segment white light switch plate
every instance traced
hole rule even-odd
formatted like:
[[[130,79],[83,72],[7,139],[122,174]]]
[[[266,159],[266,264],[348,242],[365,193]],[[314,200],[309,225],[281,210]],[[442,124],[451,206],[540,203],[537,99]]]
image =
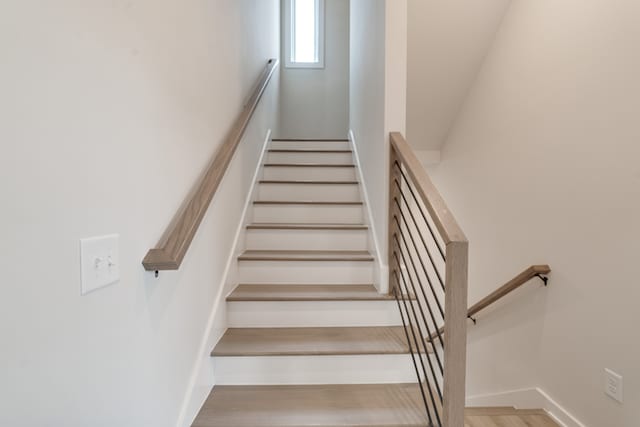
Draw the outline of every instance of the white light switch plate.
[[[622,376],[608,369],[605,369],[605,385],[604,383],[605,392],[608,396],[622,404],[623,402],[623,380]]]
[[[119,264],[118,253],[119,235],[110,235],[108,236],[98,237],[81,240],[81,294],[84,295],[90,292],[115,283],[119,281]]]

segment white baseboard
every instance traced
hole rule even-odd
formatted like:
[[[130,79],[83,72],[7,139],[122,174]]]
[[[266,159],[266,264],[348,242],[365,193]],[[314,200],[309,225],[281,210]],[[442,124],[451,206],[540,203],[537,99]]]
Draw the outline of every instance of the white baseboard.
[[[353,152],[359,181],[361,186],[364,205],[366,209],[365,212],[365,222],[369,227],[369,241],[372,242],[370,249],[375,255],[375,263],[376,267],[374,270],[374,282],[379,292],[385,294],[389,292],[388,273],[389,269],[387,263],[382,258],[372,213],[370,201],[366,185],[363,174],[357,147],[355,141],[355,136],[353,130],[349,130],[348,136],[351,148]]]
[[[485,407],[512,406],[518,409],[543,409],[559,424],[564,427],[586,427],[586,425],[577,420],[574,416],[561,406],[542,390],[538,388],[529,388],[517,390],[472,396],[467,397],[466,402],[466,407]]]
[[[249,213],[257,191],[257,183],[262,166],[267,147],[271,139],[271,128],[266,135],[253,177],[251,186],[247,195],[236,231],[232,248],[228,257],[219,290],[211,310],[207,324],[192,371],[181,409],[177,424],[178,427],[190,427],[215,384],[215,379],[210,354],[211,350],[223,335],[227,328],[226,319],[226,308],[225,301],[232,285],[236,283],[236,279],[238,275],[236,260],[243,247],[245,232]]]

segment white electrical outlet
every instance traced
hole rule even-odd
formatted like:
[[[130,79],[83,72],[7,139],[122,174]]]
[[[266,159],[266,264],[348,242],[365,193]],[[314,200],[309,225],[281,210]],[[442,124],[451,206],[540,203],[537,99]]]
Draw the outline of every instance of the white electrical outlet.
[[[81,294],[84,295],[95,290],[109,285],[118,282],[120,278],[119,273],[119,262],[118,255],[119,235],[111,235],[109,236],[99,237],[81,240]]]
[[[604,385],[605,393],[610,397],[618,402],[623,403],[623,380],[622,376],[608,369],[605,369],[605,381]]]

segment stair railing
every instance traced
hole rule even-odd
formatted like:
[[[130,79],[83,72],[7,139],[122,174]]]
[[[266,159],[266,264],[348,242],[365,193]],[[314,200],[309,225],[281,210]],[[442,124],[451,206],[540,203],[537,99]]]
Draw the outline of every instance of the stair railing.
[[[551,268],[547,265],[532,265],[507,282],[499,288],[487,296],[470,307],[467,312],[467,316],[475,324],[477,324],[476,314],[494,304],[535,278],[541,279],[545,287],[548,286],[549,279],[547,275],[551,272]],[[439,334],[443,334],[444,328],[441,328],[430,336],[430,340],[431,344],[436,345]]]
[[[467,324],[468,253],[468,241],[439,193],[411,148],[400,133],[390,133],[389,178],[389,276],[390,292],[395,296],[405,329],[427,416],[430,425],[446,427],[464,427]],[[439,342],[440,346],[430,345],[432,335],[435,342]]]
[[[178,270],[210,204],[229,166],[233,156],[256,109],[263,94],[267,87],[272,76],[278,65],[278,59],[270,59],[261,74],[247,102],[234,123],[225,140],[190,195],[170,223],[156,247],[149,250],[142,263],[146,270],[158,272],[164,270]]]

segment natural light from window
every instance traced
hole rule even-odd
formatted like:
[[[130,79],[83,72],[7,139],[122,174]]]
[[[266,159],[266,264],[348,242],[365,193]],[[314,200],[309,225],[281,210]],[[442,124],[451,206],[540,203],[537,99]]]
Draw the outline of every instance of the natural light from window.
[[[318,31],[317,27],[318,23],[318,5],[317,0],[292,0],[292,26],[293,32],[291,63],[314,63],[318,62]]]

